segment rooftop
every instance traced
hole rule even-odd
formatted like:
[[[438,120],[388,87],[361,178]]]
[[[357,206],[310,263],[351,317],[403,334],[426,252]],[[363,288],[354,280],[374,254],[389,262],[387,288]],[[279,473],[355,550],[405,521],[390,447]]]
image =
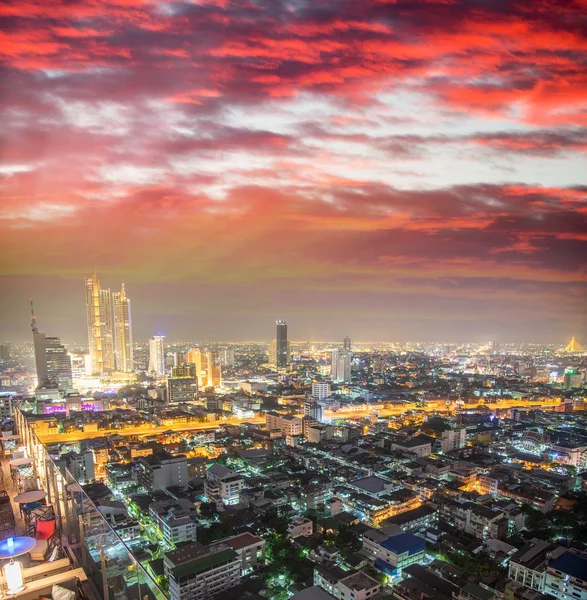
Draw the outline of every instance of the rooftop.
[[[425,549],[425,544],[424,540],[410,533],[403,533],[387,538],[381,542],[381,546],[388,550],[397,554],[402,554],[406,552],[410,555],[415,554]]]
[[[495,592],[487,589],[475,583],[468,583],[461,589],[466,593],[480,600],[490,600],[496,597]]]
[[[386,489],[386,486],[392,486],[391,482],[389,482],[379,477],[375,476],[369,476],[352,482],[352,485],[369,493],[378,493]]]
[[[352,590],[357,591],[368,590],[373,588],[379,586],[379,582],[366,574],[360,571],[359,571],[343,579],[340,583],[344,585],[348,588]]]
[[[587,557],[569,551],[551,562],[550,568],[560,571],[570,576],[583,581],[587,581]]]

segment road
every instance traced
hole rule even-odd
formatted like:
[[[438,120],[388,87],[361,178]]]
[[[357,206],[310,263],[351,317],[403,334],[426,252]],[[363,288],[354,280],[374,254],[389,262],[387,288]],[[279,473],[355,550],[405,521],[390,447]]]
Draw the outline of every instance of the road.
[[[265,424],[265,416],[255,418],[222,420],[210,422],[155,426],[151,427],[138,427],[132,428],[90,431],[79,431],[63,433],[55,435],[39,435],[42,444],[74,442],[79,440],[105,436],[109,434],[125,436],[142,436],[157,435],[166,431],[185,432],[216,429],[222,425],[238,425],[244,423]]]
[[[92,431],[83,432],[79,431],[71,432],[55,435],[38,435],[43,444],[73,442],[80,440],[105,436],[109,434],[116,434],[124,436],[140,436],[157,435],[166,431],[183,432],[192,432],[215,429],[222,425],[239,425],[243,423],[249,423],[264,425],[266,421],[265,415],[256,418],[223,420],[201,423],[193,423],[173,425]],[[518,400],[506,401],[498,403],[483,403],[483,405],[493,410],[502,410],[517,407],[551,409],[560,404],[559,400],[545,399],[544,400],[527,402]],[[449,410],[454,411],[454,405],[447,407],[441,403],[435,403],[424,407],[414,404],[404,404],[385,409],[377,410],[379,417],[398,416],[405,412],[412,410],[423,410],[427,412],[436,412]],[[356,411],[341,410],[337,411],[325,411],[322,416],[325,421],[348,419],[371,415],[373,410]]]
[[[426,412],[440,412],[447,411],[454,412],[454,405],[448,406],[442,403],[436,403],[425,406],[419,406],[413,403],[408,403],[391,407],[387,409],[380,409],[376,411],[380,417],[398,416],[405,412],[413,410],[422,410]],[[547,399],[538,401],[524,401],[518,400],[504,401],[497,403],[484,403],[480,398],[480,404],[492,410],[504,410],[516,407],[533,408],[541,408],[548,409],[560,405],[560,400]],[[345,419],[372,414],[374,411],[356,411],[341,410],[337,411],[324,411],[323,418],[327,420],[332,420]],[[464,406],[462,408],[475,408],[476,405]]]

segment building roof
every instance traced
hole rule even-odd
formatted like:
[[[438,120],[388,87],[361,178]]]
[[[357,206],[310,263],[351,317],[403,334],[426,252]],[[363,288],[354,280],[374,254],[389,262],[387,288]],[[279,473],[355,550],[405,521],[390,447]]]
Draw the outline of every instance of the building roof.
[[[409,440],[395,442],[395,444],[401,447],[409,448],[413,448],[422,446],[426,444],[431,444],[434,440],[433,438],[423,435],[418,435]]]
[[[207,469],[207,473],[211,473],[218,477],[223,478],[234,473],[232,470],[218,463],[215,463]]]
[[[227,544],[233,548],[234,550],[238,550],[264,541],[263,539],[248,532],[246,532],[239,535],[223,540]]]
[[[386,520],[385,524],[397,525],[401,526],[406,524],[426,517],[436,513],[437,510],[428,505],[424,505],[419,507],[402,513]]]
[[[569,551],[551,562],[550,567],[554,569],[562,572],[570,576],[583,581],[587,581],[587,557],[579,555]]]
[[[211,567],[232,561],[236,559],[237,555],[235,551],[229,548],[216,551],[212,551],[208,548],[200,544],[194,543],[174,551],[168,553],[164,556],[173,565],[172,569],[175,576],[180,577],[201,572]]]
[[[386,486],[392,486],[391,482],[389,482],[379,477],[375,476],[368,476],[353,482],[350,484],[369,493],[378,493],[386,489]]]
[[[311,586],[300,591],[292,596],[290,600],[332,600],[334,596],[332,596],[318,586]]]
[[[379,582],[366,574],[360,571],[359,571],[341,580],[340,583],[344,585],[348,588],[354,591],[358,591],[367,590],[371,589],[380,585]]]
[[[380,545],[384,548],[398,554],[402,554],[406,552],[410,555],[415,554],[425,549],[425,544],[424,540],[410,533],[404,533],[392,536],[382,541]]]
[[[487,589],[475,583],[468,583],[461,589],[466,593],[471,595],[480,600],[490,600],[496,597],[495,592]]]

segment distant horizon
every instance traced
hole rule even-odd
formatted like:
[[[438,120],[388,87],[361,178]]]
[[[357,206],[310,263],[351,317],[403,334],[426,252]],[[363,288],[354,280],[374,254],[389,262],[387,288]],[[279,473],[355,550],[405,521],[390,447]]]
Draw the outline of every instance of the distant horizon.
[[[147,339],[158,330],[172,338],[217,339],[273,339],[272,322],[284,317],[298,338],[432,339],[517,340],[544,343],[578,337],[587,341],[587,189],[585,185],[585,134],[586,46],[579,24],[585,13],[584,2],[470,0],[386,2],[363,0],[320,2],[259,1],[75,2],[59,1],[8,6],[2,86],[3,142],[0,146],[0,337],[26,342],[29,297],[33,297],[41,329],[80,344],[85,331],[84,280],[96,271],[104,288],[119,290],[123,282],[132,303],[134,338]]]

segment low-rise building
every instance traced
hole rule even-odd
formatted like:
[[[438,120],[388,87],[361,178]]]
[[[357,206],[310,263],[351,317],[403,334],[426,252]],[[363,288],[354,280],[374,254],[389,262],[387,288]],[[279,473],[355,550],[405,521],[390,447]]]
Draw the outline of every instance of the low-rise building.
[[[217,546],[222,544],[227,545],[234,550],[241,561],[241,575],[247,575],[256,568],[264,563],[266,543],[265,540],[246,531],[245,533],[218,541],[210,545],[210,549],[214,549]]]
[[[303,517],[288,524],[287,532],[290,537],[295,538],[302,536],[308,537],[312,535],[313,531],[313,522],[307,518]]]
[[[240,493],[244,486],[244,480],[239,474],[232,470],[217,463],[215,463],[207,469],[206,478],[204,485],[204,492],[209,502],[215,502],[220,508],[224,505],[233,505],[239,503]]]
[[[211,548],[195,542],[183,546],[176,550],[166,553],[164,557],[164,566],[165,574],[169,580],[169,590],[171,600],[205,600],[221,597],[225,591],[239,584],[241,577],[241,568],[242,562],[236,551],[226,544],[219,544]]]
[[[544,586],[544,593],[549,594],[560,600],[587,600],[587,554],[582,554],[571,550],[552,560],[548,566],[546,572]]]

